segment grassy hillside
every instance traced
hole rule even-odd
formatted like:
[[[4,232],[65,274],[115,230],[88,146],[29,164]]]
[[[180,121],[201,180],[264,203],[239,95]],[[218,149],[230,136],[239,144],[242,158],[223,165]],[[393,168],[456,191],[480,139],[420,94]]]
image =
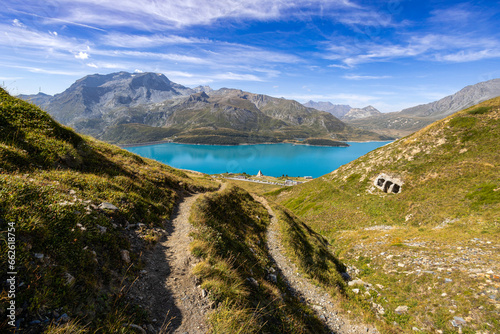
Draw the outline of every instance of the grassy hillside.
[[[447,332],[457,330],[459,321],[464,332],[499,329],[500,289],[499,278],[500,221],[500,115],[500,98],[496,98],[452,115],[425,128],[414,134],[378,149],[316,180],[291,188],[286,188],[270,193],[268,197],[281,203],[326,237],[334,246],[338,255],[347,263],[351,274],[372,285],[355,286],[359,301],[371,303],[373,313],[384,323],[397,331],[411,332],[414,327],[429,332],[437,330]],[[400,194],[386,193],[374,186],[374,182],[381,172],[403,182]]]
[[[162,226],[170,216],[179,193],[188,190],[212,190],[217,188],[217,184],[202,176],[193,176],[153,161],[145,159],[113,146],[79,135],[54,121],[49,115],[33,105],[12,97],[0,88],[0,222],[2,250],[0,256],[2,291],[0,298],[0,328],[7,328],[6,309],[10,299],[7,295],[7,264],[8,260],[7,241],[15,239],[16,303],[18,324],[34,332],[42,331],[49,323],[62,324],[66,319],[63,314],[68,316],[74,333],[84,328],[104,333],[113,333],[134,330],[121,328],[122,323],[148,323],[148,315],[133,305],[129,305],[124,297],[125,282],[132,280],[141,269],[141,253],[154,239],[155,228]],[[7,233],[8,227],[14,227],[13,235]]]

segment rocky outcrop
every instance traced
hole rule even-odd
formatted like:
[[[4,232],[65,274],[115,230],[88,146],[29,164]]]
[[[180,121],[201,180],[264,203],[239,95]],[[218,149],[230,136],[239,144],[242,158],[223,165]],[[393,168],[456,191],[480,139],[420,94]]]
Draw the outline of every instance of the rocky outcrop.
[[[369,106],[362,108],[354,108],[350,109],[348,113],[344,115],[341,119],[344,120],[349,120],[360,119],[369,117],[373,116],[377,116],[381,114],[381,112],[372,106],[370,104]]]

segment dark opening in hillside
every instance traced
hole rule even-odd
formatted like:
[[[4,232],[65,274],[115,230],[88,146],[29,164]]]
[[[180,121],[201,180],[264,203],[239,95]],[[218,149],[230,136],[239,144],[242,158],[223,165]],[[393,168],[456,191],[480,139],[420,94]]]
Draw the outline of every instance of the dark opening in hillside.
[[[394,182],[388,181],[387,181],[384,186],[384,187],[383,191],[387,193],[390,187],[393,183]]]

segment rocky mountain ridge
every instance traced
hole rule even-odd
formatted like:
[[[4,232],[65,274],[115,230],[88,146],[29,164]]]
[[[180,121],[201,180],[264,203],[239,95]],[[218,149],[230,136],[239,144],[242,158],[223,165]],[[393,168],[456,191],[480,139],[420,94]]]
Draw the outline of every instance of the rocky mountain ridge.
[[[303,105],[305,106],[330,113],[339,119],[343,121],[365,118],[382,114],[377,109],[370,105],[363,108],[354,108],[348,105],[337,104],[333,104],[330,102],[325,102],[321,101],[317,102],[311,100]]]
[[[295,101],[242,91],[237,89],[223,88],[214,91],[208,86],[200,86],[193,89],[172,82],[162,74],[152,73],[134,73],[121,72],[105,75],[90,75],[78,80],[65,91],[52,97],[44,96],[22,96],[40,104],[57,120],[72,127],[79,132],[115,143],[132,143],[167,140],[171,141],[207,144],[228,144],[294,141],[305,138],[326,138],[340,140],[376,140],[391,139],[365,131],[359,131],[341,122],[331,114],[306,107]]]
[[[410,134],[434,122],[465,108],[472,106],[495,97],[500,96],[500,79],[494,79],[465,87],[456,93],[445,97],[437,101],[405,109],[398,112],[384,113],[361,119],[345,119],[349,124],[366,130],[397,137],[402,137]]]

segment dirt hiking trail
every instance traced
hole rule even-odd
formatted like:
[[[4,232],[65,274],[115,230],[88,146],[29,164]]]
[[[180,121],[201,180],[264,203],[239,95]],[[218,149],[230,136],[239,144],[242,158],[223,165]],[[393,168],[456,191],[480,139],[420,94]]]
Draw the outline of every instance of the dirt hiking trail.
[[[360,323],[355,323],[346,316],[336,301],[325,291],[321,288],[313,284],[299,273],[297,267],[284,255],[285,251],[279,240],[279,232],[278,221],[274,212],[265,198],[253,194],[255,199],[261,203],[267,209],[272,221],[267,232],[267,244],[271,258],[276,264],[292,292],[301,300],[308,304],[325,324],[332,333],[347,334],[357,334],[378,333],[377,329],[372,325],[368,325]]]
[[[172,217],[172,223],[165,226],[166,234],[154,247],[149,254],[145,254],[146,264],[145,270],[135,283],[131,292],[132,296],[149,311],[153,319],[153,324],[148,325],[148,333],[161,333],[198,334],[207,333],[206,315],[211,306],[209,300],[202,295],[202,290],[197,287],[197,282],[191,271],[196,261],[189,251],[191,225],[188,221],[192,205],[201,194],[196,194],[182,199]]]

